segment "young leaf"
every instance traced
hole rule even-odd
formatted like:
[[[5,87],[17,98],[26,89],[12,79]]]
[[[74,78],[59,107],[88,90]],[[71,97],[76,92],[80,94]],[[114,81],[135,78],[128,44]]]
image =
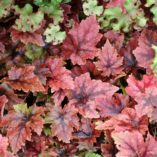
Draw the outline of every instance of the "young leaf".
[[[85,155],[85,157],[100,157],[102,156],[98,154],[93,152],[87,152]]]
[[[95,63],[95,64],[98,69],[98,70],[102,71],[102,75],[105,76],[107,76],[119,74],[122,72],[122,65],[123,59],[122,57],[118,57],[118,54],[115,48],[113,47],[112,46],[108,40],[107,40],[103,48],[102,47],[102,51],[98,54],[99,61]]]
[[[29,59],[34,60],[40,58],[44,53],[42,48],[36,45],[31,44],[27,44],[26,46],[26,50],[25,54]]]
[[[102,14],[103,10],[103,6],[98,6],[97,1],[98,0],[86,0],[88,1],[84,1],[83,6],[83,11],[86,16],[95,15],[100,16]]]
[[[39,11],[35,13],[33,13],[33,8],[30,4],[26,4],[23,8],[19,8],[19,6],[15,6],[15,12],[18,14],[20,14],[19,19],[16,19],[14,27],[14,29],[24,32],[33,32],[39,29],[42,23],[44,16],[44,14],[40,11]]]
[[[122,30],[125,32],[130,32],[128,31],[132,28],[136,29],[140,29],[140,28],[144,27],[147,21],[148,20],[144,17],[144,13],[142,9],[140,7],[139,9],[140,3],[140,1],[136,0],[125,0],[124,7],[124,9],[120,7],[117,5],[114,6],[116,7],[112,7],[107,9],[106,8],[103,14],[104,15],[100,17],[99,20],[101,22],[102,28],[112,28],[116,31],[118,31]],[[117,2],[119,2],[118,0]],[[122,2],[123,4],[123,1]]]
[[[75,26],[75,27],[70,30],[66,38],[63,43],[62,50],[62,55],[67,59],[71,59],[72,63],[75,64],[82,65],[86,63],[86,59],[92,59],[96,56],[100,49],[96,48],[97,43],[98,43],[102,36],[99,32],[99,26],[96,20],[96,18],[95,16],[91,16],[83,20],[82,20],[80,24]]]
[[[17,90],[22,90],[26,92],[30,91],[34,92],[45,91],[45,89],[41,83],[39,79],[34,73],[34,68],[36,67],[32,66],[29,65],[23,68],[19,68],[13,67],[8,71],[8,77],[4,78],[3,81],[4,82],[6,83],[14,89]]]
[[[146,7],[150,7],[150,11],[153,15],[153,20],[156,25],[157,23],[157,12],[156,14],[157,10],[157,2],[154,0],[147,0],[145,5]]]
[[[25,145],[25,141],[28,140],[30,141],[31,140],[32,132],[33,131],[40,135],[43,127],[44,121],[40,116],[44,113],[44,108],[42,107],[32,107],[28,108],[26,104],[19,104],[14,106],[14,111],[10,111],[7,115],[3,117],[1,122],[0,125],[2,127],[7,126],[7,137],[9,138],[9,142],[12,148],[12,150],[16,153],[19,149],[20,151],[21,147]]]
[[[53,18],[53,21],[55,25],[59,25],[57,24],[63,20],[63,11],[60,6],[62,1],[63,0],[51,0],[47,1],[41,0],[35,0],[35,1],[34,3],[39,6],[40,10],[48,15],[48,16]]]
[[[65,32],[61,31],[60,32],[60,27],[57,25],[49,24],[48,28],[45,30],[44,34],[46,37],[46,42],[49,42],[47,43],[52,42],[54,46],[55,45],[62,43],[65,38]]]
[[[4,18],[9,15],[11,8],[14,2],[14,0],[1,0],[0,3],[0,19],[3,18]]]

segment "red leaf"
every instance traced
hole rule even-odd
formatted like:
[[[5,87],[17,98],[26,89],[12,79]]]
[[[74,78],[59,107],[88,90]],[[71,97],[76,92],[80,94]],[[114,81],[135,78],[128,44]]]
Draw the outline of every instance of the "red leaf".
[[[113,45],[114,45],[117,50],[121,50],[119,49],[123,46],[124,38],[124,34],[122,34],[115,32],[112,30],[107,32],[104,34],[104,37],[108,39],[112,44]]]
[[[75,66],[72,70],[72,72],[74,76],[75,77],[88,72],[92,74],[94,76],[99,74],[98,70],[96,68],[95,64],[89,60],[87,60],[86,64],[79,66]]]
[[[45,91],[45,89],[42,85],[39,79],[34,73],[34,68],[36,67],[32,66],[29,65],[23,68],[20,68],[12,67],[11,70],[8,71],[8,77],[3,79],[3,81],[12,87],[13,89],[18,90],[22,90],[26,92],[30,91],[34,92]]]
[[[6,151],[8,146],[9,145],[8,140],[5,136],[4,138],[0,133],[0,156],[5,154]]]
[[[51,74],[48,67],[46,67],[45,61],[41,59],[42,60],[35,60],[33,65],[35,66],[35,71],[34,72],[39,78],[43,85],[46,85],[47,77],[50,77],[51,75]]]
[[[50,77],[52,78],[48,81],[48,85],[52,88],[51,89],[52,92],[57,91],[61,89],[71,89],[75,86],[73,84],[73,80],[71,76],[71,72],[64,67],[63,66],[63,62],[62,58],[58,59],[57,58],[53,59],[49,59],[47,62],[47,64],[50,70],[51,74]]]
[[[31,112],[26,109],[25,111],[25,106],[26,105],[20,104],[19,104],[21,107],[21,111],[10,111],[6,116],[2,118],[2,120],[0,124],[1,127],[6,126],[7,126],[7,137],[9,138],[9,142],[12,148],[12,150],[16,153],[19,149],[20,151],[21,147],[25,145],[25,141],[28,140],[30,141],[31,139],[32,134],[31,132],[33,131],[40,135],[43,127],[44,122],[42,118],[40,116],[44,111],[45,110],[41,107],[32,108],[32,113],[28,113]],[[23,109],[24,111],[22,111]]]
[[[117,94],[111,98],[107,97],[97,98],[96,100],[98,104],[98,107],[97,107],[100,112],[100,114],[102,117],[113,116],[118,114],[121,113],[121,112],[127,105],[129,101],[129,97],[128,96],[124,96],[120,94]]]
[[[89,118],[98,118],[99,116],[99,115],[96,109],[97,109],[97,105],[96,98],[102,97],[105,96],[111,97],[118,89],[118,88],[108,83],[103,83],[102,81],[98,80],[91,80],[89,73],[84,73],[86,74],[83,74],[78,77],[76,77],[75,82],[75,86],[73,90],[71,92],[70,103],[75,105],[81,115],[82,114],[84,117]]]
[[[157,97],[156,92],[157,94],[157,87],[156,89],[157,83],[157,79],[152,75],[144,75],[142,79],[143,80],[136,80],[135,77],[131,76],[129,77],[127,81],[128,83],[128,87],[126,87],[126,89],[127,93],[131,96],[136,100],[138,104],[135,107],[139,115],[146,115],[152,119],[150,120],[154,120],[157,121],[157,115],[156,117],[157,107]]]
[[[68,91],[61,89],[57,91],[53,94],[53,96],[52,97],[54,101],[55,105],[61,105],[62,100],[63,102],[65,95],[66,97],[66,92]]]
[[[3,117],[3,113],[4,111],[5,105],[8,101],[7,97],[5,95],[1,95],[3,96],[0,96],[0,105],[1,117]]]
[[[107,130],[107,129],[111,130],[111,129],[115,131],[113,132],[118,132],[129,131],[131,132],[138,131],[143,134],[145,134],[148,129],[148,120],[147,116],[139,116],[137,112],[134,109],[130,108],[125,108],[122,112],[122,113],[106,121],[102,124],[97,126],[97,129],[100,130]]]
[[[80,24],[75,26],[75,27],[70,30],[63,44],[62,49],[62,53],[65,58],[68,59],[70,58],[73,64],[77,64],[82,65],[86,63],[86,59],[92,59],[98,54],[96,53],[100,50],[97,48],[96,47],[97,43],[98,43],[102,36],[99,32],[99,26],[96,20],[96,17],[92,16],[91,16],[83,20],[82,20]]]
[[[101,144],[101,148],[102,154],[104,157],[113,157],[114,155],[114,148],[112,144]]]
[[[38,32],[34,32],[32,33],[28,32],[24,32],[20,31],[22,32],[16,30],[12,30],[11,33],[11,35],[13,42],[16,42],[20,40],[22,43],[26,44],[30,43],[35,44],[39,46],[43,46],[45,45],[43,39],[42,40],[42,35]]]
[[[149,135],[148,135],[145,143],[143,137],[139,132],[129,132],[125,131],[127,132],[122,132],[113,134],[112,136],[117,147],[119,151],[116,155],[116,157],[125,157],[123,156],[130,157],[134,156],[143,157],[153,157],[157,156],[157,151],[156,146],[157,148],[157,143],[153,137]]]
[[[0,86],[0,90],[2,94],[3,94],[7,97],[8,101],[8,103],[7,103],[9,107],[15,104],[23,102],[22,101],[22,99],[18,98],[18,97],[11,88],[10,88],[5,84],[1,84]]]
[[[154,31],[149,30],[145,29],[141,34],[141,35],[138,42],[139,46],[133,51],[133,53],[135,56],[138,62],[138,65],[147,69],[148,70],[150,70],[150,66],[155,54],[154,55],[154,50],[152,49],[152,45],[155,44],[156,46],[157,42],[157,33]]]
[[[95,63],[97,68],[98,68],[98,70],[102,71],[102,75],[105,76],[107,76],[119,74],[122,72],[122,65],[123,59],[122,57],[118,57],[118,54],[115,48],[113,47],[112,46],[108,40],[107,39],[106,43],[102,49],[102,50],[99,54],[98,59],[99,57],[99,61]]]
[[[109,2],[106,6],[106,8],[110,8],[119,7],[123,10],[123,14],[124,12],[125,14],[126,10],[124,6],[125,0],[111,0],[113,1],[109,1]]]
[[[141,97],[145,91],[146,88],[155,86],[157,85],[157,81],[153,75],[144,75],[142,79],[143,80],[138,80],[132,75],[131,74],[127,80],[128,86],[126,88],[126,92],[136,100],[138,100],[138,98],[142,98]]]
[[[120,51],[120,54],[124,56],[124,60],[123,64],[124,64],[123,66],[127,72],[131,70],[137,69],[136,68],[136,66],[137,62],[134,55],[132,54],[134,53],[132,53],[135,48],[137,48],[138,44],[139,33],[137,32],[135,33],[134,33],[130,40],[128,42],[125,47],[123,46]]]
[[[52,120],[53,120],[53,124],[51,126],[53,135],[58,137],[59,140],[64,142],[66,143],[70,143],[70,141],[72,138],[72,133],[74,130],[74,128],[78,129],[79,125],[79,120],[77,116],[77,110],[73,107],[75,106],[67,105],[62,110],[62,108],[58,106],[54,106],[51,110],[50,114],[49,115]]]
[[[145,89],[145,93],[139,98],[137,102],[139,103],[135,106],[135,107],[137,111],[140,115],[148,115],[146,116],[150,117],[150,121],[152,120],[157,121],[157,114],[156,116],[157,110],[157,87],[150,87]]]
[[[0,44],[0,52],[4,52],[5,51],[5,47],[3,43],[1,41]]]

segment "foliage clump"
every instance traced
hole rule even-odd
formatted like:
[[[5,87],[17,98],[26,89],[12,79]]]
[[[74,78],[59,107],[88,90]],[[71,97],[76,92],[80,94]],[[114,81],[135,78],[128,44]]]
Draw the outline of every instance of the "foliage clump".
[[[157,151],[157,69],[157,4],[156,0],[114,0],[110,1],[104,0],[27,0],[23,1],[17,0],[0,0],[0,157],[92,157],[129,157],[133,156],[144,157],[157,157]]]

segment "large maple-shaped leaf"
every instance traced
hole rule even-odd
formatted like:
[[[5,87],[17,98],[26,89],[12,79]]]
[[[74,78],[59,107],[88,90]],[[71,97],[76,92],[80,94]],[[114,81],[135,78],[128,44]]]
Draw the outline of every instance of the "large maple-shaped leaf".
[[[8,77],[7,77],[2,80],[13,88],[13,89],[18,90],[22,90],[26,92],[30,91],[34,92],[45,91],[45,89],[41,83],[39,79],[34,73],[34,71],[35,67],[33,66],[28,65],[23,68],[12,67],[8,72]]]
[[[137,60],[139,66],[146,68],[148,70],[150,70],[150,66],[152,61],[154,57],[155,56],[154,51],[152,47],[152,45],[156,45],[157,43],[157,35],[156,31],[153,31],[145,29],[141,34],[141,35],[138,42],[139,46],[133,51],[133,53],[135,56]]]
[[[119,74],[122,72],[122,65],[123,59],[122,57],[118,57],[118,54],[115,48],[113,47],[112,46],[108,40],[107,40],[104,46],[98,56],[99,60],[99,61],[95,63],[97,68],[98,68],[98,70],[102,71],[102,75],[107,76]]]
[[[157,89],[157,82],[156,78],[152,75],[144,75],[142,79],[143,80],[136,80],[136,78],[135,77],[131,75],[128,79],[127,81],[128,83],[128,87],[126,87],[126,89],[127,93],[135,99],[138,104],[135,107],[139,115],[147,115],[152,120],[153,120],[157,121],[157,115],[156,117],[157,109],[157,95],[156,97]]]
[[[60,89],[72,89],[74,86],[73,80],[71,76],[71,72],[68,70],[63,66],[63,62],[62,58],[59,59],[57,58],[53,59],[51,59],[47,60],[47,64],[50,70],[51,75],[50,76],[50,80],[49,78],[48,84],[51,88],[51,90],[52,92],[57,91]]]
[[[21,147],[25,145],[25,141],[28,140],[30,141],[31,139],[32,131],[36,132],[39,136],[40,135],[43,127],[44,121],[41,117],[40,117],[42,113],[43,115],[44,109],[43,107],[33,107],[27,108],[27,105],[25,104],[17,104],[19,105],[14,105],[14,111],[10,111],[7,115],[2,118],[0,125],[2,127],[6,126],[7,128],[7,137],[9,138],[9,142],[13,151],[16,153]]]
[[[153,75],[144,75],[142,79],[143,80],[138,80],[132,75],[131,74],[127,80],[128,86],[126,88],[126,92],[136,100],[139,98],[141,98],[141,97],[145,91],[146,88],[155,86],[157,85],[157,81]]]
[[[117,115],[117,114],[121,113],[121,112],[127,105],[129,101],[129,97],[128,96],[124,96],[120,94],[117,94],[115,95],[111,98],[106,97],[98,98],[96,99],[98,106],[99,107],[97,107],[99,111],[101,116],[104,117]]]
[[[78,108],[79,112],[83,116],[87,118],[98,118],[99,116],[99,114],[96,109],[97,109],[97,105],[96,98],[102,97],[105,96],[111,97],[118,89],[118,88],[108,83],[103,83],[102,81],[98,80],[91,80],[89,73],[87,73],[80,75],[81,76],[75,78],[75,84],[74,82],[75,87],[74,88],[71,92],[70,103],[73,104]]]
[[[63,41],[62,52],[63,56],[67,59],[69,59],[70,58],[73,64],[77,64],[82,65],[86,63],[86,59],[93,59],[97,54],[97,53],[99,50],[96,46],[100,39],[102,35],[99,32],[99,26],[96,20],[96,18],[95,16],[91,16],[83,20],[82,20],[80,24],[75,26],[75,27],[70,30],[64,42]]]
[[[122,132],[113,134],[112,136],[117,147],[119,151],[116,155],[116,157],[136,157],[134,156],[141,157],[153,157],[157,156],[157,151],[156,146],[157,148],[157,143],[154,138],[150,135],[147,136],[146,142],[144,142],[143,135],[138,132],[132,132],[134,133],[129,132],[125,131],[127,132]]]
[[[66,143],[70,143],[70,141],[72,138],[72,132],[74,131],[74,127],[76,129],[78,129],[79,125],[79,120],[77,115],[77,111],[74,106],[68,105],[63,108],[62,108],[58,106],[54,106],[51,110],[49,116],[50,119],[54,121],[53,122],[51,126],[52,130],[52,134],[55,136],[57,136],[59,140],[64,142]]]
[[[134,131],[138,131],[143,134],[145,134],[145,133],[148,129],[148,120],[147,116],[143,115],[145,116],[139,116],[137,112],[136,113],[135,109],[130,108],[126,108],[121,112],[122,113],[106,121],[102,124],[98,125],[97,128],[99,130],[108,130],[106,129],[112,130],[110,129],[114,130],[114,132],[128,131],[132,132]]]

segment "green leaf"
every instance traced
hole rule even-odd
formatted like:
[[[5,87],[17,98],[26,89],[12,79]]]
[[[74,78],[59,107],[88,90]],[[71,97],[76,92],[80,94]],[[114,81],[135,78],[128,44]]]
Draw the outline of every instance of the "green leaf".
[[[154,23],[157,24],[157,5],[153,6],[150,10],[154,16],[153,19]]]
[[[43,56],[44,52],[42,48],[36,45],[31,44],[27,44],[26,47],[26,53],[25,54],[29,59],[34,60],[39,58]]]
[[[60,31],[60,27],[57,25],[49,24],[49,27],[45,30],[44,34],[46,37],[46,42],[49,42],[47,43],[52,42],[53,42],[54,46],[55,45],[62,43],[65,38],[66,34],[64,33],[66,32]]]
[[[57,24],[63,20],[63,11],[61,7],[60,7],[62,0],[55,0],[47,1],[39,0],[35,0],[34,4],[35,4],[40,7],[40,10],[44,13],[48,15],[49,17],[53,18],[54,25],[55,24]]]
[[[13,106],[14,110],[18,113],[22,113],[26,115],[30,115],[32,111],[32,110],[31,106],[29,109],[27,106],[27,104],[23,103],[22,104],[18,104]]]
[[[39,11],[35,13],[33,13],[33,8],[30,4],[26,4],[23,8],[18,8],[20,7],[16,5],[14,8],[15,8],[15,12],[20,15],[19,18],[20,19],[16,19],[14,27],[15,29],[20,31],[27,32],[33,32],[40,28],[41,25],[44,17],[44,14],[40,11]]]
[[[14,2],[14,0],[0,0],[0,18],[8,16],[10,12],[12,6]]]
[[[103,13],[102,17],[98,17],[100,18],[98,19],[101,24],[101,28],[104,29],[114,29],[115,31],[119,31],[121,30],[125,32],[129,32],[130,30],[134,28],[134,29],[138,29],[138,30],[146,25],[147,19],[144,15],[144,13],[142,9],[140,7],[140,1],[136,0],[126,0],[124,4],[125,10],[126,8],[126,13],[124,13],[120,7],[116,7],[105,9],[104,13]]]
[[[151,7],[150,10],[150,11],[153,15],[153,20],[156,25],[157,25],[157,1],[155,0],[147,0],[145,6],[147,7]]]
[[[45,135],[48,136],[52,134],[51,128],[47,126],[46,127],[45,125],[43,130]]]
[[[93,15],[101,16],[100,15],[102,14],[103,10],[103,6],[98,6],[97,1],[98,0],[87,0],[87,1],[83,3],[83,10],[84,14],[88,16]]]
[[[153,3],[154,5],[156,0],[147,0],[147,1],[145,5],[146,7],[150,7]]]
[[[85,155],[85,157],[102,157],[102,156],[96,153],[92,152],[87,152]]]

